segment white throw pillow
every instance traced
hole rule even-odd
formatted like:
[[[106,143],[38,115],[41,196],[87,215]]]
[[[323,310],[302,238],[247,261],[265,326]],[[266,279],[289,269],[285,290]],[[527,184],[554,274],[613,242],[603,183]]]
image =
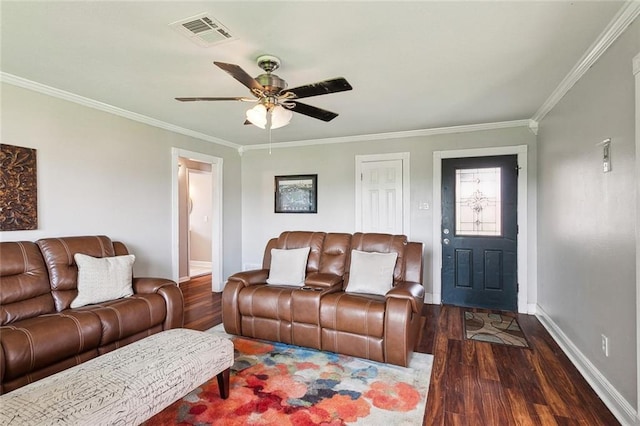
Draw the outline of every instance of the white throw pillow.
[[[352,249],[349,280],[345,293],[362,293],[384,295],[393,287],[393,276],[395,265],[397,258],[397,253],[364,252]]]
[[[271,249],[271,261],[269,275],[267,283],[273,285],[277,285],[300,286],[304,284],[306,272],[307,261],[308,255],[310,251],[310,247],[295,249]]]
[[[135,260],[135,256],[130,254],[121,256],[98,258],[78,253],[73,256],[78,267],[78,281],[77,285],[78,293],[77,297],[72,301],[70,307],[75,308],[87,305],[128,297],[133,295],[132,283],[132,267]]]

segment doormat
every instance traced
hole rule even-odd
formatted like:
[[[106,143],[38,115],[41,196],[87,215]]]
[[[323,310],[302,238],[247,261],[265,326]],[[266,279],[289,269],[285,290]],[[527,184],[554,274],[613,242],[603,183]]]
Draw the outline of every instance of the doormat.
[[[433,359],[431,355],[414,353],[408,368],[280,343],[267,342],[230,335],[235,347],[235,363],[231,370],[229,396],[227,400],[220,399],[216,376],[143,424],[147,426],[190,425],[236,426],[259,425],[419,425],[423,422]],[[215,333],[221,328],[216,327],[208,331]]]
[[[501,314],[478,312],[464,311],[465,338],[469,340],[473,340],[519,347],[529,348],[526,338],[519,325],[516,318],[511,316]]]

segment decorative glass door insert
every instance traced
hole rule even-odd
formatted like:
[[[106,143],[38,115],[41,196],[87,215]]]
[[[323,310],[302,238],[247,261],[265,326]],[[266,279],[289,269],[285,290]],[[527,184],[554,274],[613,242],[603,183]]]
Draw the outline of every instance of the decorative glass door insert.
[[[493,168],[456,169],[455,196],[455,210],[456,224],[455,235],[474,236],[502,236],[501,211],[501,167]]]

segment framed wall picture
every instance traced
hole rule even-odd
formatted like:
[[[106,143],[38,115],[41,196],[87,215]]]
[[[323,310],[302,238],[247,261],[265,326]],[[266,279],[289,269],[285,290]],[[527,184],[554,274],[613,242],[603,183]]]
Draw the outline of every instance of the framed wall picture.
[[[301,175],[275,176],[275,213],[317,213],[317,173],[310,175]]]
[[[34,230],[38,228],[37,203],[37,178],[36,149],[22,147],[4,144],[0,144],[0,231]]]

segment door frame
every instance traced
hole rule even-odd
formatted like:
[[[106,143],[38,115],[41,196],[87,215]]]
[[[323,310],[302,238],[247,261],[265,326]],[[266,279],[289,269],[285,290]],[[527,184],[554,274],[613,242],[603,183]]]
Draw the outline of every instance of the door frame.
[[[455,150],[433,151],[433,221],[432,244],[433,251],[432,262],[432,304],[441,304],[442,298],[442,281],[441,277],[442,259],[441,233],[442,215],[442,159],[451,158],[477,157],[507,155],[517,155],[518,163],[520,170],[518,177],[517,221],[519,229],[517,243],[517,273],[518,287],[517,304],[519,313],[530,313],[528,301],[528,283],[527,276],[528,266],[527,262],[528,258],[527,248],[528,242],[528,201],[527,156],[528,148],[525,144],[517,146],[512,146]]]
[[[359,233],[362,229],[362,181],[361,177],[362,173],[362,163],[383,161],[402,160],[402,189],[403,193],[402,200],[403,218],[402,216],[403,229],[403,233],[407,238],[411,239],[410,230],[410,152],[402,152],[398,153],[377,154],[367,155],[355,155],[355,230]]]
[[[636,185],[636,286],[636,333],[637,383],[636,388],[637,392],[636,419],[640,410],[640,186]],[[632,59],[632,66],[635,83],[635,145],[636,149],[635,160],[635,168],[636,176],[640,176],[640,80],[640,52]]]
[[[212,291],[221,292],[224,284],[222,276],[223,255],[222,257],[223,237],[222,231],[223,227],[223,159],[215,156],[173,147],[171,151],[172,158],[171,163],[172,169],[171,173],[172,185],[171,200],[172,220],[172,277],[175,282],[179,282],[179,199],[178,188],[179,156],[200,162],[211,164],[212,194],[212,235]]]

